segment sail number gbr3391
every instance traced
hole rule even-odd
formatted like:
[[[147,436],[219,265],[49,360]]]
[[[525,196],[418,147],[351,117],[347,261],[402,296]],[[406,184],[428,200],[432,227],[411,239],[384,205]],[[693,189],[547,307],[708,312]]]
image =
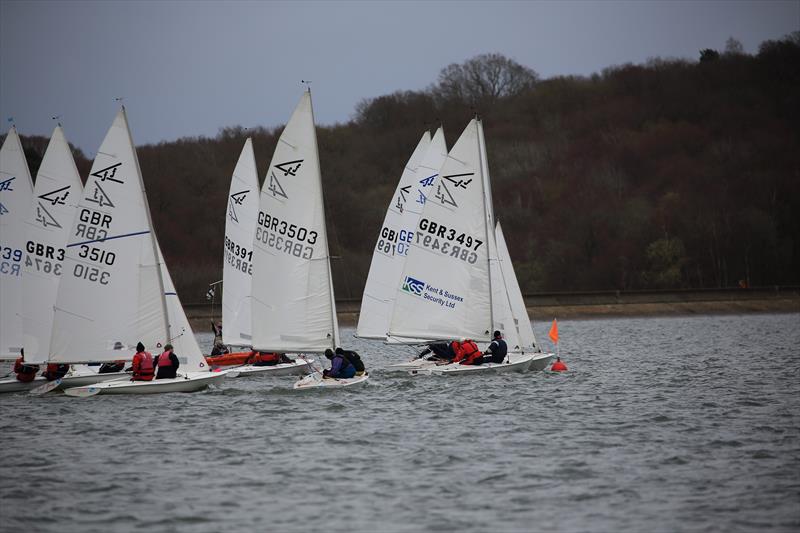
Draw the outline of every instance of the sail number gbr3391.
[[[261,243],[268,247],[280,252],[304,259],[312,259],[314,250],[313,245],[317,242],[318,232],[280,219],[265,212],[259,210],[256,232],[256,241]]]

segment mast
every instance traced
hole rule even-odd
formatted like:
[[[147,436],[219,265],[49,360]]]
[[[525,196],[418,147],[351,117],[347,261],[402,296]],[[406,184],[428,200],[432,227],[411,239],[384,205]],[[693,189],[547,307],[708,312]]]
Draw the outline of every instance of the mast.
[[[476,119],[478,131],[479,157],[480,161],[482,183],[484,194],[484,213],[486,218],[485,223],[485,235],[487,246],[487,270],[489,281],[489,305],[490,315],[489,327],[487,334],[492,335],[494,324],[494,315],[492,277],[492,263],[493,259],[492,254],[496,254],[497,247],[494,237],[494,222],[493,203],[491,187],[483,128],[481,119],[476,114]]]

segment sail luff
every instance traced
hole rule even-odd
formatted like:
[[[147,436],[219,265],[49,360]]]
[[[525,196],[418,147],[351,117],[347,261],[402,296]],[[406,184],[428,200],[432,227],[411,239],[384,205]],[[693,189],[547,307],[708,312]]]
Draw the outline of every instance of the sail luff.
[[[33,185],[25,156],[16,127],[12,125],[0,150],[0,242],[4,258],[0,260],[0,295],[0,360],[17,359],[23,344],[23,321],[21,313],[23,294],[22,268],[26,238],[23,226],[31,206],[33,194]]]

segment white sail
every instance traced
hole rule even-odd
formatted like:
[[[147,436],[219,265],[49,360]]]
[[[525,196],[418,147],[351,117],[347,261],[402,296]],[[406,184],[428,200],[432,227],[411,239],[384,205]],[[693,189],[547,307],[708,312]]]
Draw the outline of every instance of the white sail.
[[[504,286],[511,308],[513,320],[512,324],[505,326],[504,333],[510,350],[518,350],[526,352],[539,351],[534,335],[532,324],[528,316],[527,311],[509,253],[502,229],[498,221],[495,232],[500,265],[504,282]],[[512,335],[516,337],[515,341]]]
[[[407,248],[405,237],[413,232],[413,225],[407,229],[401,226],[400,222],[407,204],[414,201],[413,195],[416,194],[416,169],[431,144],[430,132],[425,131],[408,161],[404,169],[386,213],[373,254],[363,294],[356,333],[359,338],[385,339],[396,290],[396,282],[400,275]]]
[[[63,270],[59,286],[50,349],[50,360],[58,362],[111,361],[128,358],[138,341],[151,350],[168,339],[167,317],[162,279],[156,251],[156,243],[143,182],[124,108],[118,113],[97,154],[83,193],[67,244]]]
[[[25,295],[22,306],[25,355],[26,361],[33,363],[44,363],[48,359],[56,298],[61,275],[68,236],[73,224],[83,190],[83,186],[70,149],[61,126],[57,126],[54,130],[38,171],[33,194],[33,200],[26,226],[28,241],[23,272],[23,291]]]
[[[493,327],[491,286],[489,267],[489,242],[487,226],[491,219],[491,212],[487,213],[486,183],[483,177],[482,151],[478,120],[472,119],[448,155],[441,169],[433,193],[426,200],[416,227],[399,285],[389,331],[390,335],[434,340],[464,337],[476,340],[490,340]]]
[[[186,316],[159,246],[158,247],[158,255],[164,287],[164,294],[169,325],[169,336],[166,342],[173,345],[174,353],[178,356],[180,364],[180,372],[193,372],[208,371],[208,367],[190,324]],[[158,351],[154,346],[154,352]]]
[[[228,199],[225,236],[222,309],[223,323],[223,343],[231,345],[246,346],[252,343],[251,322],[252,249],[259,207],[259,194],[258,177],[252,141],[249,137],[245,143],[232,176]]]
[[[310,92],[305,92],[279,139],[262,188],[253,251],[252,310],[252,341],[255,350],[282,352],[320,352],[335,346],[338,338],[338,325],[335,312],[318,153]]]
[[[0,360],[18,358],[23,344],[23,322],[21,313],[23,297],[23,279],[22,272],[27,236],[25,232],[25,222],[28,216],[33,194],[33,187],[25,156],[16,128],[12,125],[0,150],[0,296]]]

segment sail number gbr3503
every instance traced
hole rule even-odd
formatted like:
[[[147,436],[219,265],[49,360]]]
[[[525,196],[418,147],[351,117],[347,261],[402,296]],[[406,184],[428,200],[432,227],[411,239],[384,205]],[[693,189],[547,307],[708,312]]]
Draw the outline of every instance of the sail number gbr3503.
[[[256,232],[256,241],[276,251],[304,259],[312,259],[314,250],[313,245],[317,242],[318,232],[280,219],[265,212],[259,210]]]

